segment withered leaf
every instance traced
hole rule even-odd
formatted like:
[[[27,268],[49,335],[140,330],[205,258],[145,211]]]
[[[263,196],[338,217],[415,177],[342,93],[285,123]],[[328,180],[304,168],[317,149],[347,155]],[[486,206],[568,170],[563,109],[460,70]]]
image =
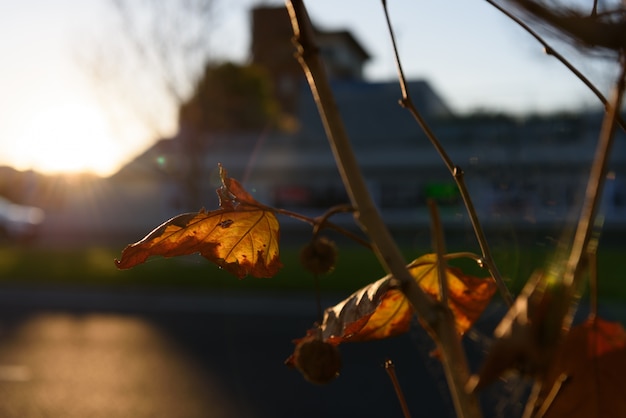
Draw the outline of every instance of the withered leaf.
[[[119,269],[127,269],[146,261],[149,257],[158,255],[168,257],[198,253],[241,279],[249,274],[255,277],[271,277],[277,273],[281,266],[279,255],[279,224],[273,212],[259,203],[235,180],[227,177],[225,170],[221,170],[222,185],[217,191],[220,201],[220,208],[209,212],[202,210],[197,213],[190,213],[179,215],[163,223],[141,240],[126,247],[123,251],[120,259],[114,261]]]
[[[323,340],[337,344],[349,341],[363,341],[387,338],[407,332],[409,328],[413,310],[401,291],[389,275],[354,293],[345,300],[334,306],[326,309],[321,327]]]
[[[494,280],[490,278],[484,279],[464,274],[459,268],[447,267],[447,281],[449,293],[449,306],[454,314],[457,330],[462,336],[474,324],[489,303],[497,289]],[[411,274],[416,279],[423,290],[438,300],[440,293],[436,265],[436,254],[427,254],[411,262],[408,267]]]
[[[326,309],[322,322],[319,326],[323,340],[336,344],[351,341],[363,341],[387,338],[401,334],[408,331],[414,310],[396,282],[391,276],[386,276],[354,293],[338,304]],[[488,304],[496,289],[492,279],[481,279],[463,274],[460,269],[448,267],[447,272],[449,291],[449,303],[454,315],[458,332],[462,334],[467,331],[478,318],[480,314]],[[408,267],[409,271],[425,292],[436,298],[440,297],[436,267],[436,255],[428,254],[413,261]]]
[[[506,371],[515,370],[530,376],[543,376],[553,360],[554,356],[560,342],[563,314],[568,307],[568,300],[565,295],[566,289],[562,282],[550,280],[554,275],[538,271],[530,278],[494,331],[494,340],[479,373],[471,377],[466,389],[472,391],[478,391],[495,381]]]
[[[606,321],[597,317],[572,328],[564,340],[549,370],[540,393],[541,407],[545,412],[544,417],[610,417],[626,416],[626,398],[624,394],[624,377],[626,373],[626,332],[620,323]]]

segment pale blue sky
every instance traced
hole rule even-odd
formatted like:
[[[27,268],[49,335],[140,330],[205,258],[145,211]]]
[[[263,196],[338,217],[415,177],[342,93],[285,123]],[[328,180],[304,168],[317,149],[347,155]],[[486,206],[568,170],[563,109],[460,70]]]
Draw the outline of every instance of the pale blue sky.
[[[144,121],[129,111],[110,117],[111,103],[103,107],[101,94],[78,57],[112,27],[107,0],[0,0],[0,157],[0,165],[13,165],[21,169],[32,168],[49,172],[85,169],[108,175],[155,141],[152,127],[144,126]],[[389,5],[407,77],[427,79],[455,111],[466,112],[480,108],[521,114],[529,112],[584,108],[597,105],[591,93],[556,60],[543,54],[540,45],[518,27],[482,0],[427,1],[423,0],[390,0]],[[366,69],[366,77],[378,80],[395,80],[395,68],[381,5],[379,0],[316,0],[306,2],[312,19],[318,26],[329,29],[348,28],[374,57]],[[248,51],[249,5],[259,2],[251,0],[222,0],[219,25],[214,30],[214,55],[237,60],[246,59]],[[586,62],[582,67],[605,91],[612,73],[607,67]],[[175,112],[165,104],[158,131],[171,134],[175,128]],[[284,4],[279,1],[266,1],[265,4]]]

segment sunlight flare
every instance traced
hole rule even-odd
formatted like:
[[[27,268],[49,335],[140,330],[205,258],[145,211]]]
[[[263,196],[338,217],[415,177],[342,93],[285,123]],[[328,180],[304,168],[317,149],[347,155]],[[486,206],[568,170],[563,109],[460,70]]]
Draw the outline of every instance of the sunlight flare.
[[[109,175],[119,166],[122,155],[122,148],[112,135],[105,117],[95,108],[73,103],[69,103],[34,114],[26,128],[15,134],[14,160],[19,168],[33,168],[48,173],[59,173],[88,172],[100,175]]]

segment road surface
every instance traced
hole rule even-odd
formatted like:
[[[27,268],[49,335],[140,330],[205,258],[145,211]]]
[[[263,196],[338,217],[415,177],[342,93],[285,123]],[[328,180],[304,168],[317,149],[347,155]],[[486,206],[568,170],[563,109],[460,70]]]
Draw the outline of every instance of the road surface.
[[[440,417],[453,416],[441,368],[437,360],[429,356],[433,344],[416,324],[409,334],[383,341],[341,345],[343,368],[340,376],[329,385],[319,386],[306,382],[297,371],[288,368],[282,363],[293,351],[292,339],[303,336],[316,317],[314,298],[310,295],[253,295],[227,294],[199,295],[85,290],[0,288],[0,418],[123,418],[216,418],[235,417],[266,418],[403,417],[393,387],[382,365],[387,358],[393,360],[413,417]],[[525,388],[519,380],[513,379],[493,386],[482,395],[489,416],[519,416]],[[477,364],[486,346],[484,338],[503,312],[488,308],[477,328],[482,331],[471,335],[466,341],[470,359]],[[324,302],[328,304],[339,301],[341,297],[329,295]],[[622,307],[621,320],[626,318]]]
[[[314,300],[307,296],[286,298],[264,297],[164,295],[25,289],[0,289],[0,416],[4,418],[71,417],[185,418],[202,417],[403,417],[393,388],[382,365],[387,358],[392,359],[415,416],[447,416],[451,410],[444,397],[445,385],[435,360],[428,358],[428,349],[418,349],[416,336],[408,335],[387,341],[346,345],[342,348],[343,366],[341,375],[329,385],[319,386],[306,382],[298,372],[282,364],[293,349],[292,339],[302,337],[315,318]]]

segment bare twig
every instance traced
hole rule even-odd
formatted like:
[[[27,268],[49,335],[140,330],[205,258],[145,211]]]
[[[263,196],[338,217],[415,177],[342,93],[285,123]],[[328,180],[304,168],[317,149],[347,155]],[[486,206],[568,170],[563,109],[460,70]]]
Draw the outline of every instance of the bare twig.
[[[502,277],[494,261],[488,244],[474,206],[469,193],[465,184],[463,170],[454,164],[438,139],[425,120],[414,105],[408,89],[397,47],[393,29],[386,4],[386,0],[382,0],[383,7],[395,57],[402,97],[400,104],[410,112],[442,159],[447,168],[453,177],[458,187],[465,206],[482,253],[482,258],[481,263],[490,273],[494,279],[498,287],[500,293],[507,305],[511,306],[513,302],[513,298]]]
[[[371,239],[376,253],[382,265],[400,284],[403,292],[434,337],[442,356],[443,363],[449,365],[451,371],[448,381],[458,417],[477,417],[481,415],[478,403],[475,397],[463,391],[469,375],[467,364],[454,323],[454,318],[449,309],[443,309],[430,297],[424,293],[408,271],[401,253],[384,222],[370,195],[348,138],[330,87],[325,70],[314,41],[314,32],[303,2],[300,0],[286,1],[294,33],[298,60],[302,66],[317,106],[341,176],[352,203],[357,210],[354,217]]]
[[[520,19],[494,1],[492,0],[484,0],[517,24],[541,44],[546,54],[554,57],[559,61],[581,81],[584,83],[606,108],[608,104],[608,102],[606,98],[591,81],[563,56],[558,52],[542,37],[528,25]],[[626,122],[618,115],[616,121],[622,130],[626,131]],[[597,6],[594,0],[594,6],[592,11],[592,15],[596,14]]]
[[[620,110],[626,82],[626,59],[622,53],[621,57],[621,68],[619,76],[613,89],[613,96],[604,119],[590,173],[580,216],[563,279],[565,286],[570,289],[570,298],[573,303],[576,298],[582,281],[582,275],[584,256],[588,248],[604,184],[606,177],[607,166],[614,137],[616,122]],[[571,315],[565,319],[564,327],[568,328],[572,320]]]
[[[431,198],[428,201],[432,226],[433,245],[437,258],[437,274],[439,282],[439,287],[441,298],[441,302],[444,306],[448,306],[448,297],[449,291],[446,272],[445,249],[445,243],[443,229],[436,203]]]
[[[331,229],[341,234],[366,248],[371,250],[372,248],[371,244],[363,238],[344,228],[327,220],[326,214],[321,217],[316,218],[312,218],[302,214],[283,209],[260,205],[265,209],[277,214],[290,217],[309,224],[314,227],[314,234],[317,234],[323,228]],[[355,211],[352,207],[349,211]]]
[[[587,255],[589,263],[590,308],[588,320],[594,320],[597,318],[598,310],[598,267],[597,258],[598,238],[594,237],[590,242],[587,248]]]
[[[319,217],[315,218],[315,224],[313,230],[313,238],[315,238],[327,224],[330,217],[336,214],[343,213],[354,213],[355,209],[352,205],[346,204],[338,205],[332,207]]]
[[[533,415],[536,408],[537,403],[539,399],[539,395],[542,387],[542,380],[535,380],[532,387],[530,394],[523,413],[522,418],[532,418]]]
[[[385,369],[393,385],[401,407],[403,412],[404,418],[412,418],[405,398],[401,387],[397,378],[395,371],[395,366],[391,359],[387,359],[384,364]]]
[[[568,374],[562,373],[557,378],[552,387],[550,391],[543,402],[542,402],[541,406],[537,412],[536,418],[541,418],[545,415],[552,404],[556,398],[564,384],[566,383],[569,378]]]

